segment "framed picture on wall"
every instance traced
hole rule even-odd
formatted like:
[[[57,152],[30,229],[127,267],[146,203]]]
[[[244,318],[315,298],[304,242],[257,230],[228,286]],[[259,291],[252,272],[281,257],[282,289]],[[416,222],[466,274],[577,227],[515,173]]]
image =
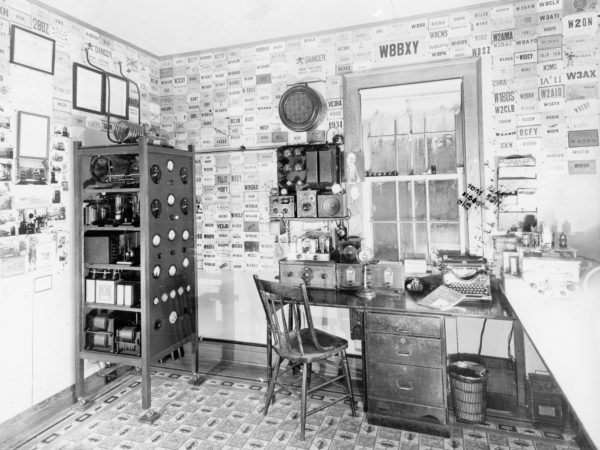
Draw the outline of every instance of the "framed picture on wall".
[[[73,109],[79,110],[96,114],[104,114],[105,110],[105,106],[104,102],[105,96],[105,91],[104,72],[78,63],[73,63]]]
[[[105,76],[106,83],[105,90],[106,93],[105,112],[113,117],[127,120],[129,117],[129,81],[122,77],[107,73]]]
[[[18,184],[48,184],[48,177],[49,142],[50,124],[50,118],[47,116],[21,111],[18,112],[17,136],[17,174]]]
[[[19,65],[50,74],[54,74],[55,50],[55,40],[20,27],[16,25],[11,25],[11,39],[10,62]]]
[[[17,145],[17,157],[22,158],[48,160],[49,152],[49,128],[50,120],[48,116],[41,115],[22,111],[18,111],[18,118]]]

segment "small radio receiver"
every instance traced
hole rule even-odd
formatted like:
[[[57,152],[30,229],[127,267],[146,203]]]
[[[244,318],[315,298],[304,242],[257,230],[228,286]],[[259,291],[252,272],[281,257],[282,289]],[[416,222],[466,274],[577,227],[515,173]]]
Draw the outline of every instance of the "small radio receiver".
[[[270,217],[280,218],[281,217],[295,217],[295,200],[294,196],[285,196],[271,195],[269,198],[269,211]]]
[[[297,205],[298,203],[297,212],[297,217],[317,217],[317,190],[304,190],[296,192]]]

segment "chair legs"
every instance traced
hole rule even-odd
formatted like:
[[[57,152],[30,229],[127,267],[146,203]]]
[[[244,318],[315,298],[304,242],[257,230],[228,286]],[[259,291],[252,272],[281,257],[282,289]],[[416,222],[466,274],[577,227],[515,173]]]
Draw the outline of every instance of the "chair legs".
[[[274,390],[277,378],[279,374],[280,366],[282,361],[281,357],[277,354],[274,366],[274,370],[272,375],[269,381],[268,389],[265,398],[265,404],[263,413],[266,417],[271,402],[272,402],[274,394]]]
[[[302,375],[300,399],[301,401],[300,422],[300,437],[301,441],[305,441],[305,432],[308,403],[308,394],[310,387],[312,364],[305,362],[302,366]],[[345,351],[340,352],[340,361],[344,377],[345,385],[349,400],[352,416],[357,416],[355,402],[347,357]],[[265,402],[263,413],[266,416],[270,405],[273,400],[276,381],[279,375],[281,364],[284,360],[277,354],[273,368],[273,372],[272,377],[269,381],[267,392],[265,396]]]
[[[351,413],[353,417],[356,417],[356,407],[350,375],[350,372],[346,352],[342,350],[341,354],[342,364],[347,391],[349,396],[349,400],[351,409]]]
[[[307,411],[307,396],[308,388],[309,368],[309,364],[304,363],[303,366],[302,381],[301,404],[301,428],[300,426],[301,434],[300,440],[305,441],[305,430]]]

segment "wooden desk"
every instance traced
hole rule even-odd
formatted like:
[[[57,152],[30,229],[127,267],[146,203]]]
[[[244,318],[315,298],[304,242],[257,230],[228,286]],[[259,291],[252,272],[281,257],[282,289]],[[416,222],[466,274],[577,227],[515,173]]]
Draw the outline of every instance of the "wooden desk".
[[[375,424],[408,428],[416,431],[448,436],[449,430],[447,415],[445,317],[465,317],[500,320],[515,320],[515,315],[506,298],[494,281],[491,301],[464,302],[443,312],[419,305],[417,301],[441,283],[440,277],[431,277],[424,280],[425,290],[421,295],[377,290],[375,299],[369,300],[359,297],[352,291],[308,288],[311,305],[349,309],[351,316],[351,334],[354,339],[361,339],[362,351],[365,407],[369,421]],[[517,395],[519,405],[525,407],[525,371],[522,333],[518,326],[515,330],[515,350],[517,361],[518,390]],[[271,337],[268,331],[267,342],[267,379],[271,378]]]

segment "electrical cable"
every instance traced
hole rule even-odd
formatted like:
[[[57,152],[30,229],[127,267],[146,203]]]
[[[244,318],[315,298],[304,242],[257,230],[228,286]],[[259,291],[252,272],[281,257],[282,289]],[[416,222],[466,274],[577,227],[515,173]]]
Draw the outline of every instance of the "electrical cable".
[[[482,328],[480,334],[479,347],[478,351],[478,355],[481,355],[482,346],[484,333],[488,318],[484,319]]]

